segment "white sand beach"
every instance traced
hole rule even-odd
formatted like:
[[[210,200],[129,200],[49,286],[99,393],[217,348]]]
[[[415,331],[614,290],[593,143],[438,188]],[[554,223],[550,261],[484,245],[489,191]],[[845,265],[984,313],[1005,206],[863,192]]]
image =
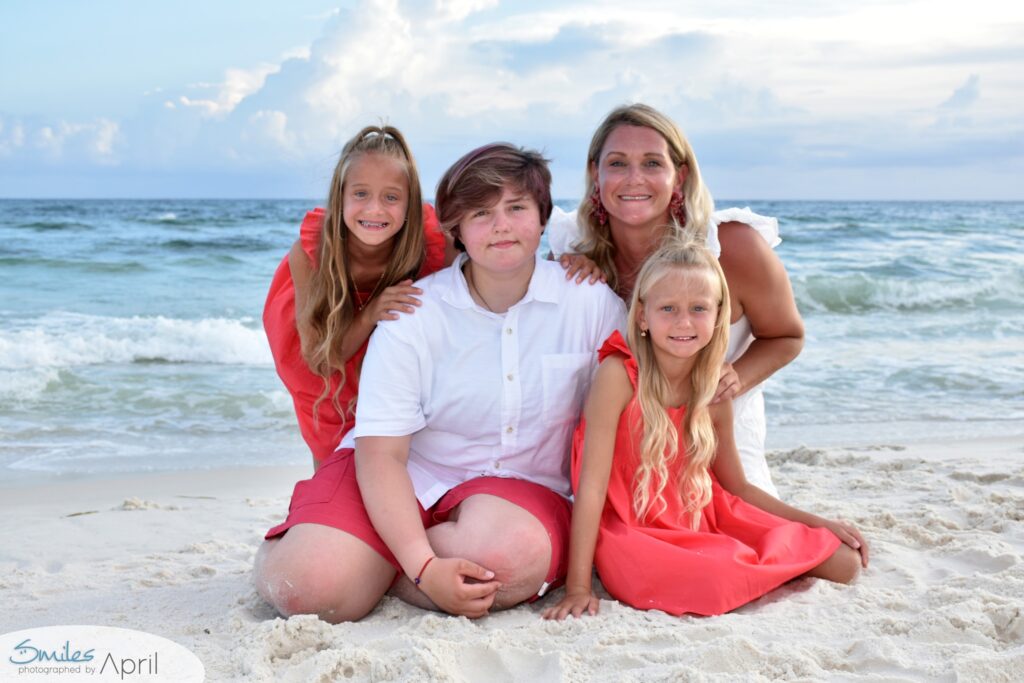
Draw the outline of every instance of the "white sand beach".
[[[735,612],[712,619],[636,611],[606,598],[597,617],[555,623],[542,621],[538,613],[562,594],[560,590],[536,603],[474,621],[425,612],[388,598],[363,622],[332,626],[310,616],[280,619],[260,600],[251,584],[251,563],[264,531],[283,518],[294,481],[307,475],[307,467],[259,468],[147,475],[0,489],[0,508],[7,519],[0,556],[0,633],[45,625],[94,624],[137,629],[164,636],[193,650],[204,663],[208,680],[283,681],[375,680],[418,681],[880,680],[1019,681],[1024,670],[1024,443],[1000,439],[967,442],[777,451],[769,459],[783,498],[798,506],[856,522],[872,543],[872,564],[854,586],[839,586],[808,579],[796,581]]]

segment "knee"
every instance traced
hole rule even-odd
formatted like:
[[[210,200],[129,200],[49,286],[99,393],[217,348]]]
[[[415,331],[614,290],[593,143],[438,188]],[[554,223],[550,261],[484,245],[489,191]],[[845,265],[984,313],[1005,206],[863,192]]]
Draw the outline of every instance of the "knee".
[[[858,578],[861,568],[861,557],[859,552],[842,543],[832,558],[832,569],[830,579],[835,582],[845,584],[850,584]]]
[[[495,576],[503,585],[501,595],[514,597],[513,603],[523,599],[536,591],[547,576],[552,551],[550,538],[542,525],[538,523],[509,526],[497,534],[493,528],[488,534],[477,537],[471,559],[479,564],[495,572]]]
[[[359,620],[371,611],[376,604],[376,600],[364,599],[345,587],[355,585],[348,581],[344,569],[323,566],[306,558],[275,557],[273,553],[265,548],[261,548],[254,571],[254,580],[258,594],[285,618],[302,614],[315,614],[321,619],[330,623],[336,623]]]

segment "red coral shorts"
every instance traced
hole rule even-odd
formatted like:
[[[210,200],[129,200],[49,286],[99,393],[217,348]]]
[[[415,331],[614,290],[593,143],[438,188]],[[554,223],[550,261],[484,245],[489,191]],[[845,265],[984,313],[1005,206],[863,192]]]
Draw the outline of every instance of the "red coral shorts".
[[[353,449],[342,449],[324,461],[311,479],[300,481],[295,485],[286,521],[268,531],[265,538],[270,539],[283,535],[292,526],[305,523],[319,524],[341,530],[362,540],[393,566],[400,575],[404,572],[397,560],[376,531],[367,513],[358,487]],[[540,521],[548,532],[552,552],[548,575],[534,600],[564,582],[567,567],[571,512],[571,504],[562,496],[541,485],[519,479],[496,477],[479,477],[465,482],[450,490],[429,510],[419,509],[425,529],[445,521],[456,507],[470,496],[484,494],[495,496],[525,509]]]

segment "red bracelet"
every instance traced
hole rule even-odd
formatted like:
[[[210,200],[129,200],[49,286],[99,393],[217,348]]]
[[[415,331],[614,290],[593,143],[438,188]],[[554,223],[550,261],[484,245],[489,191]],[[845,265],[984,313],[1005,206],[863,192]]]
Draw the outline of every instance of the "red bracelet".
[[[418,574],[414,580],[414,585],[419,586],[421,582],[422,576],[427,567],[432,561],[437,556],[432,556],[427,559],[421,568]]]

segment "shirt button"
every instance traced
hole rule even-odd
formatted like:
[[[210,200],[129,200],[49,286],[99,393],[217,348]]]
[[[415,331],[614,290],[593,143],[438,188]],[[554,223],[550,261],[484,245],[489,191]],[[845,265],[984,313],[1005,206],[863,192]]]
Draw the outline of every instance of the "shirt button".
[[[513,334],[513,329],[511,328],[507,328],[505,332],[509,335]]]
[[[507,379],[508,381],[512,381],[514,377],[511,373],[507,375]]]
[[[507,434],[508,433],[512,433],[514,431],[512,426],[508,426],[506,429]]]
[[[501,465],[500,461],[495,461],[494,464],[494,468],[497,469],[501,469]]]

